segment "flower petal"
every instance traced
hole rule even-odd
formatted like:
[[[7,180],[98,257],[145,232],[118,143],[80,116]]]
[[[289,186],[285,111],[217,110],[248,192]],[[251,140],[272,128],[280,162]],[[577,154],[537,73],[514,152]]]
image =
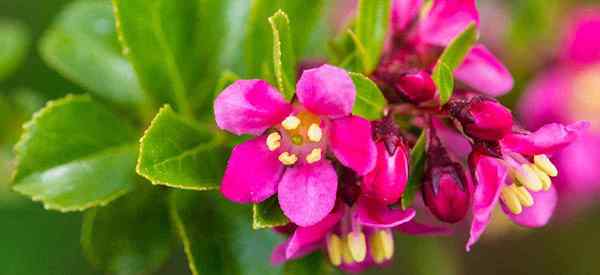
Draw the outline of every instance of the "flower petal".
[[[214,109],[216,122],[219,128],[226,130],[237,135],[248,134],[259,135],[271,126],[280,122],[288,116],[292,110],[291,104],[287,103],[282,95],[274,88],[265,81],[261,80],[238,80],[229,86],[219,94],[214,103]]]
[[[431,44],[442,46],[448,45],[452,39],[466,29],[469,24],[473,22],[479,25],[479,15],[476,6],[475,0],[433,0],[433,4],[430,11],[425,19],[420,26],[420,33],[423,40]]]
[[[563,121],[567,121],[571,114],[565,106],[569,98],[574,98],[572,95],[576,92],[573,88],[572,82],[573,80],[573,73],[568,70],[557,68],[553,68],[541,74],[529,85],[520,100],[517,108],[521,118],[527,128],[532,129],[536,129],[548,123]]]
[[[529,134],[514,133],[505,136],[500,142],[503,147],[509,150],[526,155],[551,154],[567,146],[580,136],[581,132],[588,128],[590,123],[589,122],[581,121],[566,126],[562,124],[555,123],[547,124],[536,131]]]
[[[322,243],[319,242],[304,246],[301,248],[288,258],[286,258],[286,251],[289,246],[289,241],[285,241],[277,246],[273,251],[271,257],[271,263],[274,265],[278,265],[283,263],[289,260],[297,259],[309,254],[321,248],[322,248]]]
[[[354,217],[360,224],[375,228],[391,228],[410,221],[416,214],[415,209],[408,209],[404,210],[397,208],[396,209],[390,208],[386,205],[380,202],[364,197],[360,197],[357,203],[357,208]]]
[[[350,114],[354,105],[356,94],[356,90],[353,82],[348,73],[344,70],[340,68],[325,64],[317,68],[305,70],[297,83],[297,90],[296,94],[300,102],[310,111],[319,115],[339,117]]]
[[[280,205],[284,213],[291,221],[300,226],[304,227],[313,225],[325,218],[331,211],[335,204],[337,188],[337,174],[331,163],[326,160],[311,164],[300,164],[294,167],[288,168],[284,174],[279,184],[278,195]]]
[[[501,187],[503,186],[507,176],[507,169],[497,161],[499,160],[489,157],[482,157],[478,162],[476,167],[475,176],[478,183],[473,196],[473,218],[470,231],[470,237],[466,245],[466,250],[469,251],[471,247],[479,238],[489,223],[491,217],[491,213],[499,198]]]
[[[566,32],[566,37],[562,40],[564,41],[561,49],[563,49],[563,58],[567,61],[574,62],[580,64],[588,64],[595,63],[600,61],[600,37],[598,34],[598,29],[600,29],[600,12],[596,10],[587,9],[589,10],[582,10],[574,14],[572,22]]]
[[[352,169],[360,175],[363,175],[369,172],[375,167],[377,155],[377,150],[374,142],[372,138],[371,124],[366,120],[362,118],[354,116],[349,116],[332,121],[329,131],[329,140],[331,148],[337,159],[344,165]]]
[[[235,202],[242,203],[258,203],[275,194],[276,190],[277,184],[284,170],[284,166],[280,162],[276,153],[269,151],[266,145],[266,137],[261,136],[235,146],[228,161],[221,187],[221,191],[226,198]]]
[[[556,189],[552,186],[548,191],[530,192],[533,198],[534,202],[533,206],[529,207],[523,207],[523,211],[517,215],[513,214],[502,204],[503,211],[508,215],[511,220],[520,225],[526,227],[540,227],[546,225],[550,219],[556,207],[558,198]]]
[[[334,211],[319,222],[311,226],[305,227],[298,227],[288,241],[285,251],[285,256],[287,260],[296,258],[303,254],[305,255],[307,250],[309,251],[317,245],[322,245],[325,238],[339,222],[342,217],[343,212],[340,210]]]
[[[399,225],[394,228],[405,234],[413,235],[426,236],[446,236],[452,234],[453,230],[447,227],[436,226],[419,223],[412,220],[405,223]]]
[[[383,142],[376,143],[377,151],[377,159],[375,168],[364,176],[361,186],[363,193],[371,198],[390,204],[395,203],[401,196],[405,189],[408,178],[408,152],[404,144],[399,144],[393,155],[389,155]]]
[[[391,9],[390,22],[390,30],[394,33],[398,33],[404,31],[405,27],[416,17],[422,5],[422,0],[393,0]]]
[[[454,72],[456,78],[475,89],[491,96],[500,96],[506,93],[512,89],[514,82],[512,76],[506,67],[484,46],[480,44],[476,44],[470,51],[461,65]]]

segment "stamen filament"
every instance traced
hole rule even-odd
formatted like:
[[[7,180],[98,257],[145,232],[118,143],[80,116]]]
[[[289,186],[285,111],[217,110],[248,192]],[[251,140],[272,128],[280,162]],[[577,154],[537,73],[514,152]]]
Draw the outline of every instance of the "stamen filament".
[[[520,169],[515,170],[514,175],[517,180],[523,185],[527,187],[528,189],[536,192],[542,190],[543,185],[541,181],[538,177],[536,173],[533,169],[531,164],[525,164],[521,165]]]
[[[545,191],[549,190],[552,184],[552,182],[549,176],[549,175],[536,165],[535,166],[534,164],[533,169],[536,173],[537,177],[539,178],[542,183],[542,187],[544,191]]]
[[[529,207],[533,206],[534,202],[533,198],[529,192],[525,187],[521,186],[517,186],[513,184],[510,187],[516,195],[521,205],[525,207]]]
[[[344,264],[350,264],[354,263],[354,261],[349,248],[348,246],[348,242],[347,237],[341,240],[341,247],[342,247],[341,251],[342,256],[342,260]]]
[[[522,211],[522,207],[520,202],[517,196],[513,190],[514,189],[512,189],[508,187],[504,187],[501,192],[501,198],[502,200],[510,211],[512,213],[516,215],[520,214]]]
[[[343,245],[341,240],[339,236],[335,234],[331,234],[333,235],[330,235],[327,241],[327,249],[330,261],[334,266],[338,266],[341,264],[342,260],[342,255]]]
[[[534,157],[534,161],[535,165],[545,172],[547,174],[552,177],[556,177],[558,175],[558,171],[557,169],[549,159],[547,156],[542,154],[543,155],[535,155]]]
[[[366,257],[366,252],[367,248],[366,244],[366,240],[365,236],[363,232],[352,232],[348,234],[347,238],[348,242],[348,246],[353,259],[357,262],[363,262]]]

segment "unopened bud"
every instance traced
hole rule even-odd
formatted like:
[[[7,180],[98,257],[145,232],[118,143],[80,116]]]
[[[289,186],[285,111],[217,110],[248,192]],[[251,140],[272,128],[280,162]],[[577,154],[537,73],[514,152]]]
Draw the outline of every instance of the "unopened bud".
[[[425,71],[419,71],[421,72],[407,74],[399,78],[395,85],[396,90],[411,101],[417,103],[425,102],[431,100],[435,97],[436,91],[436,87],[429,73]]]
[[[408,178],[409,161],[408,160],[408,151],[405,145],[401,142],[395,145],[395,150],[393,150],[393,154],[389,154],[389,150],[384,142],[377,142],[377,159],[375,168],[363,177],[363,181],[361,185],[363,194],[369,197],[385,204],[392,204],[398,201],[404,192]]]
[[[495,100],[481,96],[477,96],[467,101],[459,100],[449,103],[448,110],[452,116],[458,120],[462,124],[464,132],[471,137],[484,140],[498,140],[502,138],[511,131],[513,124],[511,111]]]

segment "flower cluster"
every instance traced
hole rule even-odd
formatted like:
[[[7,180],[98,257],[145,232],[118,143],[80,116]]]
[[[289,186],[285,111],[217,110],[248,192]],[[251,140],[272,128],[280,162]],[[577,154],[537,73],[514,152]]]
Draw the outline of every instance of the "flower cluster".
[[[429,212],[442,222],[456,223],[464,220],[470,209],[473,215],[467,250],[475,243],[489,222],[493,207],[499,203],[506,214],[518,224],[531,227],[547,224],[556,204],[556,194],[551,180],[558,172],[549,157],[573,141],[588,124],[583,122],[568,125],[550,124],[530,133],[517,125],[508,109],[491,96],[501,95],[512,88],[512,78],[505,67],[482,45],[475,45],[455,72],[459,84],[448,104],[440,106],[438,91],[431,77],[431,71],[444,46],[471,23],[478,24],[479,19],[474,0],[435,0],[425,8],[421,0],[393,0],[391,28],[382,59],[371,77],[381,89],[389,103],[382,120],[370,121],[352,114],[357,92],[348,72],[330,65],[304,70],[297,81],[295,98],[288,103],[275,88],[261,80],[239,80],[224,90],[213,103],[218,127],[238,135],[249,134],[255,137],[235,147],[229,160],[220,190],[226,198],[239,203],[260,203],[276,194],[280,207],[292,223],[277,230],[291,237],[275,249],[272,260],[277,263],[300,257],[318,249],[325,250],[332,264],[347,270],[358,270],[373,264],[382,264],[390,260],[394,252],[393,231],[411,234],[448,234],[448,228],[417,223],[414,219],[418,207],[400,206],[412,171],[423,175],[421,182],[415,183]],[[415,133],[421,132],[425,139],[423,167],[411,167],[409,154],[417,141]]]

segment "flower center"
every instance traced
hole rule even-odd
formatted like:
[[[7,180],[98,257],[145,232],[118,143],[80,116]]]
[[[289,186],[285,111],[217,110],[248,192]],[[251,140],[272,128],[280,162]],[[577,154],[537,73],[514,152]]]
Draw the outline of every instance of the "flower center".
[[[304,161],[309,164],[317,162],[322,159],[323,149],[323,130],[321,124],[321,120],[318,116],[307,111],[302,111],[294,115],[291,115],[284,119],[267,137],[266,143],[269,150],[274,151],[280,149],[281,151],[278,158],[280,162],[286,165],[295,165],[299,160]]]
[[[516,215],[522,213],[524,207],[530,207],[534,205],[534,200],[530,192],[546,191],[549,190],[552,184],[550,177],[555,177],[559,172],[546,155],[535,155],[532,163],[519,154],[514,154],[505,156],[505,160],[509,166],[510,175],[512,179],[512,183],[504,187],[501,191],[500,197],[511,213]]]
[[[596,100],[600,97],[600,65],[597,65],[580,73],[576,78],[573,85],[573,93],[570,98],[568,107],[569,109],[569,113],[577,120],[586,120],[591,122],[593,128],[600,131],[600,101]]]

